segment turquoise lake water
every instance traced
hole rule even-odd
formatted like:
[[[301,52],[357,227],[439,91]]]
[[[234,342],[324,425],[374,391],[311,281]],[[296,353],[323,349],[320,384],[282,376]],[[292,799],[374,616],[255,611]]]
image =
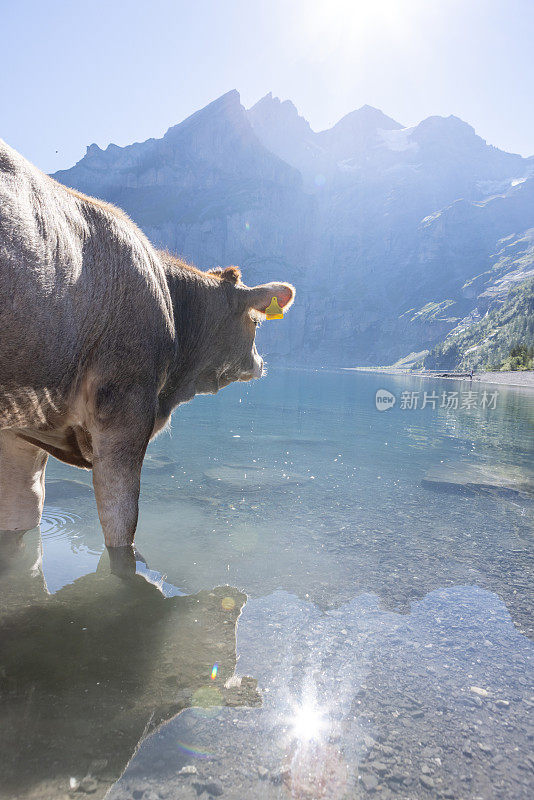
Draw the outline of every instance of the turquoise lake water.
[[[88,474],[50,460],[47,470],[47,497],[41,532],[30,532],[4,556],[4,630],[9,652],[3,668],[7,723],[2,797],[62,798],[87,794],[112,800],[203,797],[246,798],[531,798],[534,786],[532,541],[534,526],[534,393],[497,386],[366,373],[275,369],[264,380],[231,386],[215,397],[201,397],[175,411],[171,428],[150,445],[144,468],[136,547],[139,551],[136,580],[111,576]],[[378,412],[374,396],[382,388],[396,396],[394,407]]]

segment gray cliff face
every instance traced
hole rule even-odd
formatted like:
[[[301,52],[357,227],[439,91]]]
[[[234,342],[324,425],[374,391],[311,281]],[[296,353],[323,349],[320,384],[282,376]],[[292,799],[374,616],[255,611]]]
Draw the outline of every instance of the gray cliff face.
[[[125,209],[157,246],[166,247],[203,267],[239,263],[249,284],[272,279],[290,280],[298,287],[297,302],[281,328],[265,324],[259,334],[261,348],[271,357],[290,356],[293,362],[340,365],[392,362],[407,353],[431,347],[485,301],[479,297],[505,274],[494,269],[508,237],[519,240],[534,224],[534,162],[489,146],[469,125],[455,117],[432,117],[408,129],[368,105],[347,115],[329,130],[315,133],[290,102],[267,96],[246,112],[237,92],[231,91],[171,129],[161,138],[120,148],[112,144],[104,151],[92,144],[78,164],[53,176],[67,185],[114,202]]]

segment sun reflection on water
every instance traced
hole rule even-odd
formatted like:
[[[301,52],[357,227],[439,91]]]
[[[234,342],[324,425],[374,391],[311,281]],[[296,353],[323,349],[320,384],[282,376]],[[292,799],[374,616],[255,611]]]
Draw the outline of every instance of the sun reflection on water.
[[[300,705],[294,707],[291,724],[291,732],[293,737],[302,742],[317,741],[325,736],[328,726],[326,717],[324,711],[320,708],[311,700],[307,700]]]

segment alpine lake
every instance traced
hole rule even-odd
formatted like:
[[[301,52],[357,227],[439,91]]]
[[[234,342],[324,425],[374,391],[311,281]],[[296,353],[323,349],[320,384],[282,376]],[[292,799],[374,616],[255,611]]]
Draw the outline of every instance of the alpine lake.
[[[88,797],[116,800],[256,800],[341,800],[345,798],[485,800],[519,800],[534,797],[533,650],[534,392],[484,384],[347,371],[274,369],[264,380],[230,386],[215,397],[200,397],[175,411],[171,427],[150,444],[143,469],[135,574],[111,570],[97,515],[90,474],[49,459],[45,510],[40,530],[0,536],[0,628],[1,743],[0,796],[3,800],[60,800]],[[391,392],[396,402],[386,410],[377,410],[376,392]]]

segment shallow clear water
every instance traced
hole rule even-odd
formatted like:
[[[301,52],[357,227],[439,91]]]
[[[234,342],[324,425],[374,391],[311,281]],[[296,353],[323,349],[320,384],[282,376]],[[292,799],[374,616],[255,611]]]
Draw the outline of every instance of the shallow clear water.
[[[348,372],[276,370],[262,381],[229,387],[216,397],[201,397],[174,413],[172,430],[151,443],[144,468],[137,544],[137,576],[129,579],[110,574],[88,474],[51,461],[47,471],[47,499],[40,538],[36,530],[3,546],[2,609],[3,760],[0,797],[64,798],[86,792],[113,800],[211,797],[236,798],[528,798],[533,793],[532,538],[534,527],[534,394],[476,383],[475,407],[441,409],[442,393],[456,392],[470,406],[466,383]],[[374,393],[383,387],[397,396],[394,408],[377,411]],[[403,408],[403,391],[417,392],[418,408]],[[425,390],[439,398],[421,409]]]

